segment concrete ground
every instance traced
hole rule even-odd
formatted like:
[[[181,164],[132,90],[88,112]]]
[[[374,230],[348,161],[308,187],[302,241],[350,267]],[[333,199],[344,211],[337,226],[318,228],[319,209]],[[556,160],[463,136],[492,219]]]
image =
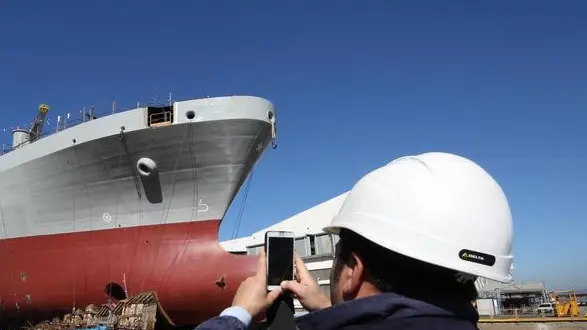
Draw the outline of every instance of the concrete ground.
[[[479,330],[507,330],[511,329],[520,330],[554,330],[558,329],[565,330],[587,330],[587,321],[580,322],[555,322],[533,323],[479,323]],[[580,316],[586,320],[583,316],[587,314],[587,306],[580,306]],[[525,316],[521,316],[520,319],[534,317],[536,316],[527,315]]]
[[[587,330],[587,322],[578,323],[564,322],[559,323],[510,323],[506,324],[500,323],[495,323],[491,324],[487,323],[482,323],[478,325],[480,330],[508,330],[512,329],[519,330],[580,330]]]

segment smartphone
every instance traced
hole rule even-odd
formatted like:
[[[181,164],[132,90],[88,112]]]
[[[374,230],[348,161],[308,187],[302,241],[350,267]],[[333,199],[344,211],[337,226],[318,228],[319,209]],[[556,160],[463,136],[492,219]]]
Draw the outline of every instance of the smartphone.
[[[294,272],[293,262],[294,258],[294,243],[295,237],[293,232],[285,231],[269,231],[265,233],[266,270],[267,268],[267,290],[271,291],[279,287],[282,281],[286,281],[293,280]]]

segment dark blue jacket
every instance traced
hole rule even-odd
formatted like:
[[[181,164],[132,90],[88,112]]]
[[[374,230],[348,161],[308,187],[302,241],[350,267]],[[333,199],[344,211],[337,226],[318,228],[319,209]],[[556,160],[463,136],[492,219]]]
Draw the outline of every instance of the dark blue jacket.
[[[296,319],[298,330],[395,330],[477,330],[478,315],[471,303],[463,300],[456,301],[447,297],[440,296],[434,299],[426,299],[427,302],[412,299],[391,293],[386,293],[338,304],[329,308],[307,314]],[[245,325],[236,318],[228,316],[224,316],[211,319],[200,325],[196,330],[242,330],[246,329]]]

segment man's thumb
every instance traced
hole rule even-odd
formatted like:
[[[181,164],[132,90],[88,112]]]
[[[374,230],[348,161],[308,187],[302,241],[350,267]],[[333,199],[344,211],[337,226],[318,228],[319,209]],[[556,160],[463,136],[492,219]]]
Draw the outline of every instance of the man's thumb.
[[[304,286],[296,281],[282,281],[280,285],[283,290],[289,291],[293,293],[298,296],[300,296]]]
[[[271,291],[267,294],[267,299],[270,304],[271,304],[283,293],[283,289],[282,288],[278,288]]]

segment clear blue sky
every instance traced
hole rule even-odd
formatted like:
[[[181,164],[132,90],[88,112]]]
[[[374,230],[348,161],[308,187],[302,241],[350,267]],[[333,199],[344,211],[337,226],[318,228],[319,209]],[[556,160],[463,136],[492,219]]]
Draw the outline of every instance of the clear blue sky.
[[[177,99],[208,95],[249,94],[267,97],[278,106],[279,149],[267,152],[255,171],[238,236],[244,236],[348,190],[359,177],[399,156],[430,151],[450,151],[476,160],[497,178],[509,197],[515,221],[516,276],[518,280],[544,280],[553,287],[587,287],[587,257],[584,239],[587,235],[587,130],[587,2],[581,0],[551,1],[322,1],[39,1],[4,1],[0,10],[0,94],[2,98],[2,127],[30,122],[39,103],[50,103],[53,116],[77,111],[83,105],[93,105],[108,110],[114,97],[122,107],[172,92]],[[242,194],[236,199],[221,229],[221,239],[231,239]],[[1,141],[10,141],[4,132]]]

